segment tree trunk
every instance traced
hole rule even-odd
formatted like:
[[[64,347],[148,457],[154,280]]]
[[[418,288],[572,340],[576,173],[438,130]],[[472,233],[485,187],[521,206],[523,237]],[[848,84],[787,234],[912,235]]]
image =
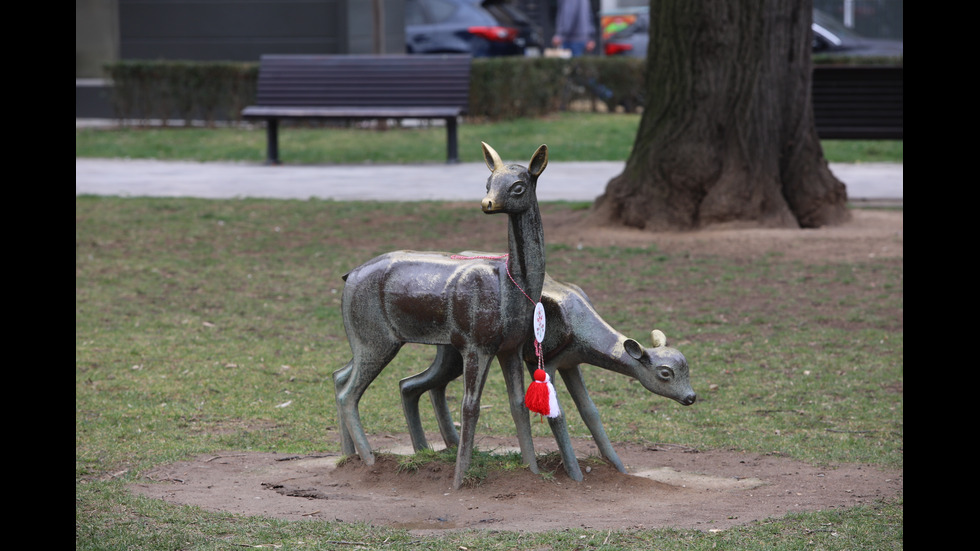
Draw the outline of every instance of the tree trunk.
[[[623,173],[611,180],[593,208],[593,220],[603,224],[624,225],[653,231],[698,229],[712,226],[815,227],[838,224],[848,219],[846,187],[829,171],[815,128],[811,97],[811,42],[812,0],[651,0],[645,105],[634,146]]]

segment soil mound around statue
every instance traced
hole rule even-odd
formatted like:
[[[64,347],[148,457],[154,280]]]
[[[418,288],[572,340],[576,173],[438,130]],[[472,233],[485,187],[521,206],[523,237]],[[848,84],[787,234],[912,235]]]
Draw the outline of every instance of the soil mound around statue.
[[[625,475],[591,454],[595,451],[588,440],[575,441],[585,478],[581,483],[570,480],[557,460],[545,458],[540,475],[521,469],[492,472],[456,491],[451,489],[454,465],[434,461],[414,470],[403,467],[397,456],[411,452],[406,435],[385,435],[385,446],[372,466],[353,456],[342,461],[339,455],[288,456],[279,454],[230,452],[163,466],[145,474],[145,482],[130,487],[137,494],[215,511],[289,519],[322,519],[406,528],[415,532],[484,528],[513,531],[542,531],[567,528],[614,529],[673,527],[706,530],[724,529],[790,513],[867,505],[897,497],[903,492],[903,474],[859,465],[844,465],[822,468],[776,456],[724,451],[700,451],[672,445],[616,445],[617,449],[629,472]],[[504,449],[513,442],[482,439],[480,450]],[[547,450],[547,441],[535,442]]]

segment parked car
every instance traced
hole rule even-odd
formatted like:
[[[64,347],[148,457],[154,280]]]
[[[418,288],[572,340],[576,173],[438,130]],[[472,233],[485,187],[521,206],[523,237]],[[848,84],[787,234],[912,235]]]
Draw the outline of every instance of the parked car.
[[[903,41],[884,39],[867,38],[856,33],[826,13],[815,9],[813,15],[813,37],[812,50],[814,54],[821,54],[845,56],[890,57],[903,57]]]
[[[814,54],[820,54],[844,56],[868,56],[899,57],[903,56],[903,42],[898,40],[876,39],[860,36],[824,12],[815,9],[812,22],[813,38],[812,50]],[[620,15],[603,22],[603,29],[610,31],[603,41],[603,52],[609,56],[621,56],[646,57],[649,39],[649,19],[648,12],[642,9],[625,16]]]
[[[649,18],[647,8],[643,8],[633,11],[601,16],[600,21],[603,53],[608,56],[645,57],[647,52],[649,37]]]
[[[543,32],[539,26],[532,22],[528,15],[509,0],[484,0],[481,5],[493,14],[500,24],[518,29],[518,41],[524,48],[524,53],[528,55],[532,54],[536,55],[542,52],[545,46]]]
[[[506,0],[405,0],[405,20],[406,52],[421,54],[446,53],[469,53],[476,57],[524,55],[529,48],[540,48],[542,44],[541,32],[523,12]]]

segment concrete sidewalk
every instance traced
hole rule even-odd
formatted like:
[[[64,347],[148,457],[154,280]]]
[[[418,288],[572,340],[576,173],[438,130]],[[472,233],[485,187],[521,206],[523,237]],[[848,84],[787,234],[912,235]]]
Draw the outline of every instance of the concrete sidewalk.
[[[481,200],[485,193],[485,184],[489,171],[483,163],[396,165],[291,165],[272,166],[242,163],[206,163],[141,160],[76,158],[76,196],[82,194],[129,196],[224,198],[328,199],[337,200],[422,201],[435,200],[462,201]],[[623,170],[625,162],[551,162],[542,176],[537,192],[539,201],[592,201],[604,191],[606,184]],[[887,163],[842,164],[830,163],[831,171],[846,184],[851,202],[880,202],[901,206],[903,197],[903,165]],[[526,161],[509,161],[526,165]]]

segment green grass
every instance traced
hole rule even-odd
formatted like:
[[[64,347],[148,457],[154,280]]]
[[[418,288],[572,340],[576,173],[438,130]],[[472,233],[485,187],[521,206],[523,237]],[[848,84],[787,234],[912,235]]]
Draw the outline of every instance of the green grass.
[[[405,204],[310,201],[76,197],[76,549],[224,549],[260,546],[295,549],[375,548],[462,549],[634,549],[902,549],[903,500],[771,519],[716,534],[691,530],[556,531],[540,534],[475,531],[417,539],[405,531],[336,522],[291,522],[214,513],[134,496],[124,489],[150,467],[227,449],[305,454],[339,451],[330,372],[347,363],[349,351],[339,310],[340,275],[381,251],[420,246],[437,250],[502,249],[505,231],[476,232],[472,215],[462,207],[440,203]],[[820,465],[851,462],[903,469],[903,261],[876,257],[852,263],[801,263],[773,255],[754,262],[659,252],[656,247],[586,248],[551,245],[548,249],[549,272],[584,287],[605,319],[628,336],[648,335],[654,324],[688,357],[699,402],[688,408],[645,392],[625,377],[585,366],[586,381],[613,442],[668,442],[703,449],[729,449],[784,456]],[[380,376],[361,400],[362,421],[370,433],[405,431],[397,395],[398,380],[429,364],[433,350],[410,344]],[[489,377],[484,394],[480,433],[504,436],[513,434],[502,377]],[[589,436],[580,418],[567,417],[573,437]],[[545,203],[545,214],[579,207],[573,204]],[[533,423],[535,435],[548,436],[547,424]],[[423,408],[423,422],[433,431],[435,418]],[[425,238],[411,230],[426,220]],[[450,396],[460,397],[459,382],[450,385]]]
[[[495,123],[463,123],[459,129],[460,159],[465,162],[482,162],[481,140],[493,144],[506,144],[508,151],[532,151],[543,142],[549,145],[551,161],[625,161],[629,156],[639,123],[639,114],[564,113],[539,119],[524,119]],[[76,128],[76,157],[122,157],[173,160],[263,162],[265,158],[265,130],[261,125],[210,129],[177,127],[163,128]],[[280,154],[283,162],[297,164],[334,163],[344,164],[442,162],[446,157],[446,131],[442,127],[374,129],[325,127],[312,128],[308,125],[282,128],[280,132]],[[826,159],[831,162],[903,162],[903,141],[826,140],[822,142]]]

